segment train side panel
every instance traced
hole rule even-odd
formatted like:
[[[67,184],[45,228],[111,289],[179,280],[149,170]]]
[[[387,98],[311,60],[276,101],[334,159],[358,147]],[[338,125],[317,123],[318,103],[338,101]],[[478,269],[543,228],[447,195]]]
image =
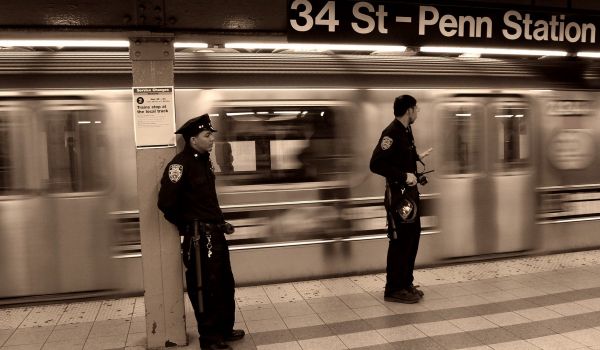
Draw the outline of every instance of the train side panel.
[[[237,282],[243,285],[382,271],[385,267],[386,235],[383,202],[384,179],[369,172],[368,163],[382,129],[392,120],[393,98],[404,93],[416,96],[421,110],[414,131],[418,150],[435,149],[418,170],[435,170],[421,189],[424,231],[416,264],[425,265],[599,247],[600,210],[599,147],[600,123],[596,92],[580,88],[564,88],[532,73],[530,68],[515,61],[477,60],[478,66],[469,68],[460,60],[437,58],[345,58],[352,66],[339,66],[336,59],[327,56],[257,57],[250,66],[243,56],[179,56],[176,96],[177,126],[196,115],[209,111],[219,132],[212,158],[217,175],[219,198],[227,219],[236,225],[237,233],[229,238]],[[119,293],[143,291],[141,260],[131,94],[128,88],[95,88],[80,80],[78,90],[54,85],[45,77],[43,88],[0,92],[0,260],[0,278],[11,283],[0,288],[0,298],[87,292]],[[439,75],[422,74],[434,66]],[[325,71],[317,62],[329,63]],[[70,264],[66,256],[79,261]]]
[[[600,116],[597,101],[599,96],[598,92],[571,91],[551,94],[546,98],[538,100],[544,113],[543,122],[539,123],[539,147],[544,150],[539,159],[540,182],[538,192],[538,220],[542,234],[540,250],[546,252],[596,248],[600,246],[599,225],[600,215],[600,142]]]

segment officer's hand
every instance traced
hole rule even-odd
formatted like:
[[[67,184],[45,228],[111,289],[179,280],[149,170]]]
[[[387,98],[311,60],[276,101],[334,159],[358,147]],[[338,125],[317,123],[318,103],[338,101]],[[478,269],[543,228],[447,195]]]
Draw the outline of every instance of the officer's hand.
[[[417,180],[416,176],[412,173],[407,173],[407,177],[406,182],[409,186],[415,186],[417,184]]]
[[[433,148],[431,146],[430,148],[423,152],[419,154],[419,159],[424,159],[426,157],[432,152]]]
[[[231,223],[227,222],[225,222],[225,232],[226,234],[230,234],[234,233],[235,229],[235,228]]]

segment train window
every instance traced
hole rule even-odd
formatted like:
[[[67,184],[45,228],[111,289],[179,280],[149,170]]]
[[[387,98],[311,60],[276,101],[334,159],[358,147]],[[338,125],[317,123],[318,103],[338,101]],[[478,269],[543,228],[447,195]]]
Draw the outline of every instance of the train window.
[[[0,110],[0,195],[9,195],[20,194],[28,190],[26,181],[27,177],[26,166],[26,156],[25,143],[30,139],[26,135],[31,128],[31,120],[27,116],[24,111],[14,109]]]
[[[46,136],[48,160],[49,192],[54,193],[80,192],[99,191],[106,187],[108,176],[106,167],[107,147],[104,131],[104,119],[99,110],[82,108],[64,110],[58,109],[45,111]]]
[[[493,119],[495,134],[492,135],[495,145],[495,166],[496,170],[503,171],[523,168],[529,165],[529,142],[528,119],[529,113],[528,109],[525,105],[521,104],[502,103],[494,106],[492,115]]]
[[[291,107],[253,107],[249,108],[237,107],[222,110],[214,119],[218,126],[217,141],[214,154],[215,171],[221,173],[220,180],[236,184],[271,183],[311,181],[324,181],[332,178],[340,169],[341,142],[336,142],[336,116],[330,107]]]
[[[480,148],[481,122],[480,121],[483,114],[483,106],[471,103],[454,103],[446,106],[442,112],[442,124],[441,128],[442,136],[442,171],[446,174],[463,174],[476,173],[481,171]]]
[[[303,166],[303,161],[300,156],[304,150],[308,148],[309,144],[308,140],[304,139],[305,140],[274,140],[270,141],[271,157],[272,161],[271,168],[276,171],[282,170],[299,169]]]
[[[215,166],[215,172],[223,174],[230,174],[234,172],[234,170],[238,172],[252,172],[256,171],[256,153],[247,151],[255,149],[255,142],[251,141],[217,141],[215,143],[214,152],[211,153],[212,161]]]

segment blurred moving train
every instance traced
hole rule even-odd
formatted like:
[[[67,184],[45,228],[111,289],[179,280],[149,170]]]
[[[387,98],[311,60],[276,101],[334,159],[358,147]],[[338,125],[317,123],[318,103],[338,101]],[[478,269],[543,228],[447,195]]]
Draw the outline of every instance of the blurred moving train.
[[[393,97],[407,93],[417,97],[420,112],[414,131],[418,149],[435,148],[426,160],[430,183],[421,188],[423,233],[417,262],[419,266],[600,247],[600,116],[598,84],[600,75],[594,63],[520,59],[455,58],[406,56],[266,53],[177,52],[175,63],[175,97],[177,126],[196,115],[209,111],[217,130],[217,144],[212,154],[221,204],[228,220],[238,228],[230,238],[233,268],[239,285],[364,273],[384,270],[387,243],[382,198],[385,180],[369,172],[368,161],[382,129],[392,120]],[[127,53],[56,52],[49,55],[37,52],[1,52],[0,57],[0,296],[5,302],[29,296],[69,297],[73,295],[137,293],[143,290],[136,181],[136,155],[132,118],[131,67]]]

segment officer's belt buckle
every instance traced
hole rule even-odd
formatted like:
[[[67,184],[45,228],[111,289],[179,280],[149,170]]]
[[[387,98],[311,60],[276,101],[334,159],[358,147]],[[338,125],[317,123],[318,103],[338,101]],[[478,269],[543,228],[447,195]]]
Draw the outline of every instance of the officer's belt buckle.
[[[216,232],[224,232],[225,230],[225,224],[215,224],[211,223],[197,222],[198,227],[203,229],[204,232],[209,232],[207,233]]]

